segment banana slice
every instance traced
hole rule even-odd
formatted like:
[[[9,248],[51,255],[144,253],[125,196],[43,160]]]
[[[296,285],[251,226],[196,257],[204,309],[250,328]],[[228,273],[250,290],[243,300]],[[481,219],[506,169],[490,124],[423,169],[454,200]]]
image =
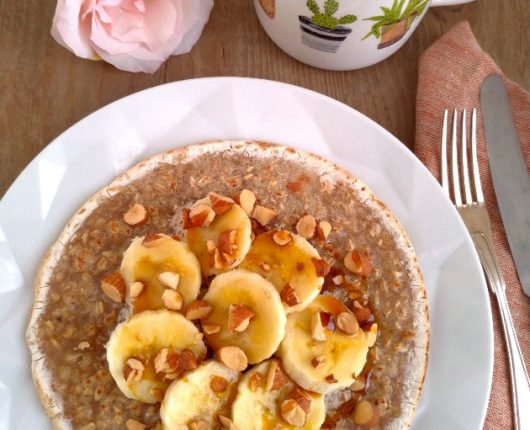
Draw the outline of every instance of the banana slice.
[[[124,254],[120,270],[128,289],[127,299],[134,313],[149,310],[162,309],[168,307],[167,302],[164,298],[172,294],[182,300],[180,307],[184,308],[196,299],[201,285],[201,272],[198,260],[185,243],[163,234],[152,233],[146,236],[135,238]],[[164,294],[167,289],[173,289],[177,293],[168,293]],[[178,310],[179,306],[172,306],[171,309]]]
[[[236,383],[239,377],[239,372],[230,369],[217,361],[208,361],[181,379],[173,382],[166,392],[160,411],[161,419],[167,430],[175,430],[188,429],[191,423],[196,422],[199,429],[218,429],[217,415],[230,416],[229,403],[236,389]]]
[[[213,280],[204,298],[214,309],[209,316],[201,320],[202,326],[209,344],[216,351],[225,346],[234,346],[239,348],[245,353],[249,363],[257,363],[271,356],[277,349],[285,333],[286,316],[279,295],[273,285],[258,274],[242,270],[234,270],[217,276]]]
[[[281,358],[285,370],[294,381],[307,390],[322,393],[326,393],[335,389],[346,387],[352,384],[356,375],[360,374],[365,364],[369,345],[373,343],[359,326],[353,314],[341,303],[332,297],[321,295],[303,311],[289,315],[286,330],[286,335],[281,344],[278,354]],[[373,332],[370,337],[377,335]]]
[[[258,235],[254,240],[250,251],[241,265],[241,268],[258,273],[273,283],[280,294],[287,313],[296,312],[301,310],[314,300],[321,290],[326,272],[327,266],[320,257],[316,249],[306,240],[300,236],[286,231],[271,231]]]
[[[141,312],[115,328],[107,345],[107,358],[110,372],[122,392],[128,397],[146,403],[154,403],[162,400],[165,391],[173,379],[179,377],[186,371],[194,369],[206,354],[206,347],[202,339],[202,335],[192,322],[188,320],[181,314],[165,310]]]
[[[268,360],[255,367],[245,374],[239,383],[236,397],[232,406],[232,419],[237,429],[254,430],[297,429],[312,430],[320,429],[325,419],[325,411],[324,398],[321,394],[309,393],[301,389],[293,382],[284,376],[277,360]]]
[[[250,219],[243,209],[231,199],[211,192],[208,197],[195,203],[189,211],[184,210],[183,218],[187,241],[190,248],[198,258],[204,275],[208,276],[222,273],[239,265],[249,251],[251,244],[251,235],[252,231]]]

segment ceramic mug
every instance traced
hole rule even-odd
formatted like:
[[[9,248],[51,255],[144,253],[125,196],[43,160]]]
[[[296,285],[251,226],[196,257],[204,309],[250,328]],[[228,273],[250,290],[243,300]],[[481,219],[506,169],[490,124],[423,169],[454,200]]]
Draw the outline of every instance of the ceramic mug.
[[[260,23],[271,39],[285,52],[300,61],[315,67],[332,70],[351,70],[366,67],[382,61],[394,53],[406,42],[421,20],[429,7],[467,3],[474,0],[253,0]]]

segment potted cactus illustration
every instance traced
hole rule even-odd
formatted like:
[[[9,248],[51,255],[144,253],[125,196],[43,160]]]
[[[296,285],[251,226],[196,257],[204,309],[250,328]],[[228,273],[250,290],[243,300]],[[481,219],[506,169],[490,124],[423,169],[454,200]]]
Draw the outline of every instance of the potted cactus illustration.
[[[406,0],[393,0],[393,5],[389,8],[385,7],[381,7],[382,15],[374,16],[364,19],[374,22],[370,30],[363,39],[373,36],[380,39],[378,49],[386,48],[399,41],[406,33],[410,28],[414,20],[423,13],[428,3],[428,0],[409,0],[406,6],[404,7]]]
[[[353,23],[358,18],[354,15],[345,15],[341,17],[335,17],[339,7],[339,2],[336,0],[325,0],[323,4],[322,11],[316,0],[307,0],[307,7],[314,14],[310,17],[304,16],[299,16],[299,18],[302,34],[302,42],[309,47],[323,51],[333,53],[337,51],[341,44],[352,31],[350,28],[344,27],[344,25]]]

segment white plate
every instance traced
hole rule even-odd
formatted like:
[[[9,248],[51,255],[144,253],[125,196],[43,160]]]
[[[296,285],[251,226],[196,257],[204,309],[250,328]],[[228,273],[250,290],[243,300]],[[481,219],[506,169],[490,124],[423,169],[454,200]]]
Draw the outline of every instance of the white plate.
[[[277,82],[240,78],[207,78],[167,84],[129,96],[95,112],[66,131],[37,156],[17,179],[0,203],[0,382],[0,429],[51,429],[32,383],[29,353],[24,336],[33,299],[32,282],[40,258],[57,237],[71,215],[94,193],[131,165],[158,152],[201,141],[223,139],[259,139],[290,145],[319,154],[346,168],[367,183],[394,212],[409,234],[416,250],[426,281],[432,326],[429,367],[425,386],[413,428],[424,430],[477,430],[482,428],[489,396],[493,361],[492,324],[489,300],[482,272],[466,230],[457,213],[428,171],[403,144],[374,122],[347,106],[315,92]]]

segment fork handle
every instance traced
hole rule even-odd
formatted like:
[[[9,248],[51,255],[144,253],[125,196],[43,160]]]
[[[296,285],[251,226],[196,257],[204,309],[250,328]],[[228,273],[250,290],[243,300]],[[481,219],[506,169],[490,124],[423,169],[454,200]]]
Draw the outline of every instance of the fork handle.
[[[496,257],[490,238],[483,234],[473,233],[472,238],[476,248],[491,290],[496,297],[503,327],[504,335],[508,353],[512,392],[512,396],[515,430],[521,430],[530,429],[530,381],[525,366],[523,357],[517,337],[510,310],[507,302],[505,282]]]

